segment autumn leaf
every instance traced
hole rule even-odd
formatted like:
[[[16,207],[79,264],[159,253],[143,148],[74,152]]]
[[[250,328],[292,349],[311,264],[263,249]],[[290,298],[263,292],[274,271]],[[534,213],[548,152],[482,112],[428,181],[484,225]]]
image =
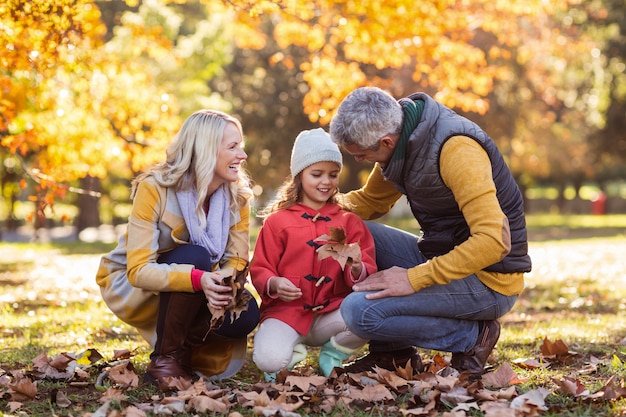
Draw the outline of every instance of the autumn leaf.
[[[562,361],[572,357],[576,355],[576,352],[569,351],[568,347],[562,340],[558,339],[553,343],[546,338],[545,337],[543,343],[541,347],[541,351],[542,357],[550,358],[554,358]]]
[[[134,367],[131,362],[124,362],[119,364],[112,367],[109,371],[109,379],[114,383],[120,385],[124,387],[138,387],[139,380],[138,376],[134,371]]]
[[[30,379],[20,372],[14,374],[14,382],[9,383],[8,387],[11,400],[15,401],[19,401],[30,400],[34,399],[37,393],[37,387],[35,383]]]
[[[589,394],[589,390],[584,386],[580,380],[570,377],[564,377],[562,380],[552,379],[555,384],[559,387],[558,392],[568,395],[571,395],[576,397],[581,396],[585,396]]]
[[[323,234],[313,240],[323,244],[315,250],[318,254],[318,261],[331,257],[341,264],[342,271],[346,265],[351,266],[354,260],[360,261],[362,257],[359,243],[357,242],[346,244],[346,236],[343,228],[330,227],[330,235]]]
[[[210,327],[211,329],[218,328],[224,321],[226,311],[230,311],[230,317],[231,323],[235,321],[240,316],[242,312],[247,311],[249,302],[252,296],[249,292],[244,291],[247,279],[247,275],[249,270],[249,264],[241,271],[234,269],[232,275],[222,279],[222,285],[231,287],[231,292],[232,298],[230,303],[223,308],[213,308],[211,304],[207,303],[211,315]]]
[[[510,408],[519,410],[523,412],[523,415],[538,415],[538,411],[543,411],[547,410],[545,403],[545,398],[552,392],[544,388],[538,388],[538,389],[530,391],[513,399],[510,404]]]
[[[482,381],[485,386],[489,386],[499,388],[506,387],[510,385],[523,383],[524,381],[519,378],[517,374],[512,368],[509,363],[505,362],[494,372],[490,372],[482,376]]]

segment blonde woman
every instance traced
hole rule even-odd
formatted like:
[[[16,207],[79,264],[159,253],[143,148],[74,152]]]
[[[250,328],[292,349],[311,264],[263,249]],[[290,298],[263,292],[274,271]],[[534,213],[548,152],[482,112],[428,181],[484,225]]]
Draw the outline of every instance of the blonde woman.
[[[220,328],[211,330],[209,324],[211,317],[210,309],[223,309],[231,300],[231,288],[221,284],[224,277],[245,269],[248,263],[249,243],[249,201],[252,195],[248,177],[242,166],[247,157],[243,147],[243,134],[240,122],[231,116],[215,110],[202,110],[194,113],[185,122],[166,152],[166,160],[153,166],[133,180],[131,192],[133,205],[126,232],[114,250],[102,258],[96,279],[106,304],[121,320],[136,328],[154,349],[144,378],[165,390],[169,389],[170,377],[192,380],[195,371],[212,377],[228,377],[239,370],[245,356],[247,334],[256,327],[259,317],[258,305],[252,296],[247,310],[232,322],[228,317]]]

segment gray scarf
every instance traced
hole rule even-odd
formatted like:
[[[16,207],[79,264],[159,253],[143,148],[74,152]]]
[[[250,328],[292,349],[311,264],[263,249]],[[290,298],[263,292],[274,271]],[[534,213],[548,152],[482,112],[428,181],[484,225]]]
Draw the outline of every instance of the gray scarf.
[[[225,251],[228,238],[231,220],[229,211],[230,205],[230,200],[225,183],[215,191],[210,197],[209,209],[206,218],[206,227],[202,228],[200,221],[195,211],[197,206],[198,198],[195,187],[187,190],[177,190],[176,196],[187,227],[189,231],[191,243],[201,246],[207,249],[210,255],[210,260],[212,264],[217,263],[222,257]]]

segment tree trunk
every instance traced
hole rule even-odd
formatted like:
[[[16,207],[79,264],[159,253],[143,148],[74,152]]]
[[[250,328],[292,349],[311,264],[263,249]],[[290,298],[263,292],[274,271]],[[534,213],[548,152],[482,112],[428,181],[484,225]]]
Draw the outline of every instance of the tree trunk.
[[[77,204],[79,212],[75,223],[77,234],[89,227],[99,227],[101,224],[99,213],[99,198],[85,193],[78,194]],[[101,182],[99,178],[89,177],[90,176],[80,179],[81,188],[86,191],[92,191],[99,192],[101,189]]]

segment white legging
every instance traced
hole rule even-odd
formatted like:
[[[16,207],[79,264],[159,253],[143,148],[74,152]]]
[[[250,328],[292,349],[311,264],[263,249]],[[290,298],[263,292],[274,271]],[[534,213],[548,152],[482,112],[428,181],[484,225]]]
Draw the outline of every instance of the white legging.
[[[316,315],[312,323],[309,333],[305,335],[301,335],[290,326],[279,319],[268,318],[262,322],[256,332],[254,339],[253,361],[261,371],[271,373],[286,369],[292,358],[294,345],[301,343],[310,346],[321,346],[327,342],[333,337],[336,344],[347,349],[357,349],[365,345],[367,341],[353,334],[348,330],[339,310],[335,310],[325,314]]]

